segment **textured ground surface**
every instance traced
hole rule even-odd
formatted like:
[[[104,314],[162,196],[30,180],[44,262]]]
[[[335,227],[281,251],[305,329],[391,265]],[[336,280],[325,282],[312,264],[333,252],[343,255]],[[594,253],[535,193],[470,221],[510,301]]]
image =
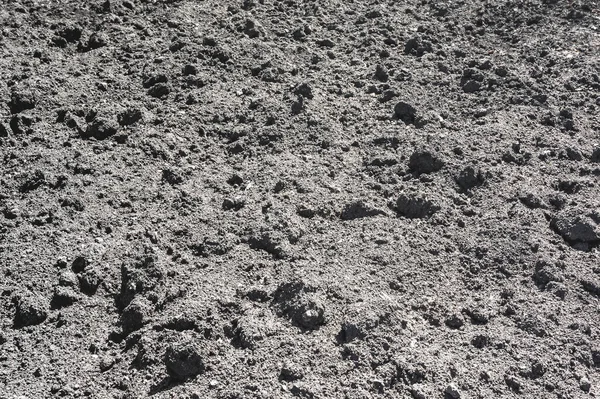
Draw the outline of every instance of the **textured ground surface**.
[[[346,0],[19,1],[0,0],[0,398],[453,398],[584,398],[600,396],[600,8],[596,1],[366,1]]]

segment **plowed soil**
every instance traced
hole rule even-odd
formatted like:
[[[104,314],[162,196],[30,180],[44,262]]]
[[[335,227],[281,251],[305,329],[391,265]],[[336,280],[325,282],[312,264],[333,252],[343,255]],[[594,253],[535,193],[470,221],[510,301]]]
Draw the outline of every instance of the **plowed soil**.
[[[597,1],[526,0],[500,1],[182,0],[0,1],[0,399],[51,398],[583,398],[600,396],[600,7]]]

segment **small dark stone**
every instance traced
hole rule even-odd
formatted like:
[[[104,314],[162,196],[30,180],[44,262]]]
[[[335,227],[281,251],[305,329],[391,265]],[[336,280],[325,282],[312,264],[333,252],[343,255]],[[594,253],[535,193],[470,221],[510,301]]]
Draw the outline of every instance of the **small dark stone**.
[[[581,152],[576,149],[571,147],[567,147],[565,151],[566,151],[566,154],[569,159],[575,161],[581,161],[583,158]]]
[[[590,380],[586,377],[582,377],[579,382],[580,389],[585,392],[589,392],[591,389],[591,384]]]
[[[347,343],[360,338],[360,339],[364,338],[364,332],[359,324],[351,321],[345,321],[342,326],[339,336],[342,341]]]
[[[52,44],[57,47],[62,48],[66,48],[68,44],[68,42],[63,38],[59,36],[56,36],[52,38]]]
[[[578,181],[572,180],[560,180],[556,186],[558,190],[563,192],[567,194],[575,194],[580,191],[582,186],[581,185]]]
[[[242,153],[247,150],[247,146],[245,142],[246,141],[241,140],[228,144],[230,145],[227,145],[226,149],[228,153],[233,155]]]
[[[197,97],[194,93],[190,93],[186,98],[186,104],[189,105],[197,104],[199,101]]]
[[[567,109],[563,109],[559,111],[559,116],[566,119],[573,119],[573,115],[572,111],[571,111]]]
[[[186,46],[187,44],[186,42],[178,39],[175,39],[169,46],[169,50],[172,52],[176,52],[180,50]]]
[[[106,356],[101,359],[99,364],[99,368],[101,372],[105,372],[109,370],[114,366],[115,362],[114,358]]]
[[[372,19],[381,18],[382,16],[382,12],[379,10],[369,10],[365,15],[367,18]]]
[[[484,325],[488,323],[489,321],[489,316],[484,310],[484,309],[476,307],[470,307],[463,310],[463,312],[470,318],[472,323],[478,325]]]
[[[303,27],[298,27],[300,28],[296,28],[292,33],[292,35],[295,40],[302,41],[306,38],[307,34],[305,32]]]
[[[541,120],[541,124],[544,126],[555,126],[557,122],[556,117],[551,113],[547,113],[546,115],[542,116]]]
[[[315,329],[324,323],[324,309],[323,305],[319,302],[312,301],[308,301],[300,307],[300,311],[294,314],[293,319],[294,322],[307,329]]]
[[[546,372],[547,368],[545,364],[538,361],[534,361],[531,366],[531,368],[530,377],[534,379],[542,377]]]
[[[494,71],[495,74],[501,77],[505,77],[508,75],[508,71],[507,67],[503,66],[499,66],[501,67],[497,67]]]

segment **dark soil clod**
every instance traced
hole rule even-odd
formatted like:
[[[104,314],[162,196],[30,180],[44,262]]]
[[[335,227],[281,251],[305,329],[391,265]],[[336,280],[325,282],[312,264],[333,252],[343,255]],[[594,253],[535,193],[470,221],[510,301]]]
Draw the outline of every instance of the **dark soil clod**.
[[[410,104],[403,101],[400,101],[395,105],[394,110],[395,117],[401,120],[406,124],[414,124],[417,116],[417,111],[414,106]]]
[[[104,140],[116,135],[119,129],[119,126],[117,122],[111,119],[103,117],[97,117],[89,124],[86,130],[83,135],[84,138],[94,138],[98,140]]]
[[[410,219],[420,219],[427,218],[442,208],[432,201],[415,194],[403,194],[398,197],[395,206],[395,208],[398,214]]]
[[[368,217],[386,214],[383,210],[378,209],[364,202],[359,200],[347,204],[342,210],[340,215],[340,219],[345,220],[351,220]]]
[[[31,91],[15,91],[11,94],[11,98],[8,104],[11,114],[16,114],[21,112],[35,108],[37,101],[36,95]]]
[[[15,309],[13,324],[15,328],[37,325],[45,321],[48,315],[46,303],[41,298],[34,295],[19,295],[14,299]]]
[[[173,379],[181,381],[194,377],[202,373],[205,369],[203,358],[198,344],[193,342],[172,343],[167,347],[164,358],[164,362],[168,373]]]
[[[410,157],[408,166],[410,171],[418,175],[425,173],[431,173],[436,172],[440,170],[444,167],[445,163],[439,156],[432,152],[425,150],[420,150],[414,152]],[[469,171],[462,170],[461,175],[464,173],[468,176],[464,176],[464,183],[472,183],[472,181],[467,182]]]

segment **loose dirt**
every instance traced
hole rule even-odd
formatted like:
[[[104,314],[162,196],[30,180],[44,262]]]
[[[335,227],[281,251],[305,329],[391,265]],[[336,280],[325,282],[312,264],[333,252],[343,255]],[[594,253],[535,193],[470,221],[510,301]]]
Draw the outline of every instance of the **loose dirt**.
[[[600,396],[600,7],[596,1],[521,0],[517,1],[198,0],[0,1],[0,399],[59,398],[582,398]]]

